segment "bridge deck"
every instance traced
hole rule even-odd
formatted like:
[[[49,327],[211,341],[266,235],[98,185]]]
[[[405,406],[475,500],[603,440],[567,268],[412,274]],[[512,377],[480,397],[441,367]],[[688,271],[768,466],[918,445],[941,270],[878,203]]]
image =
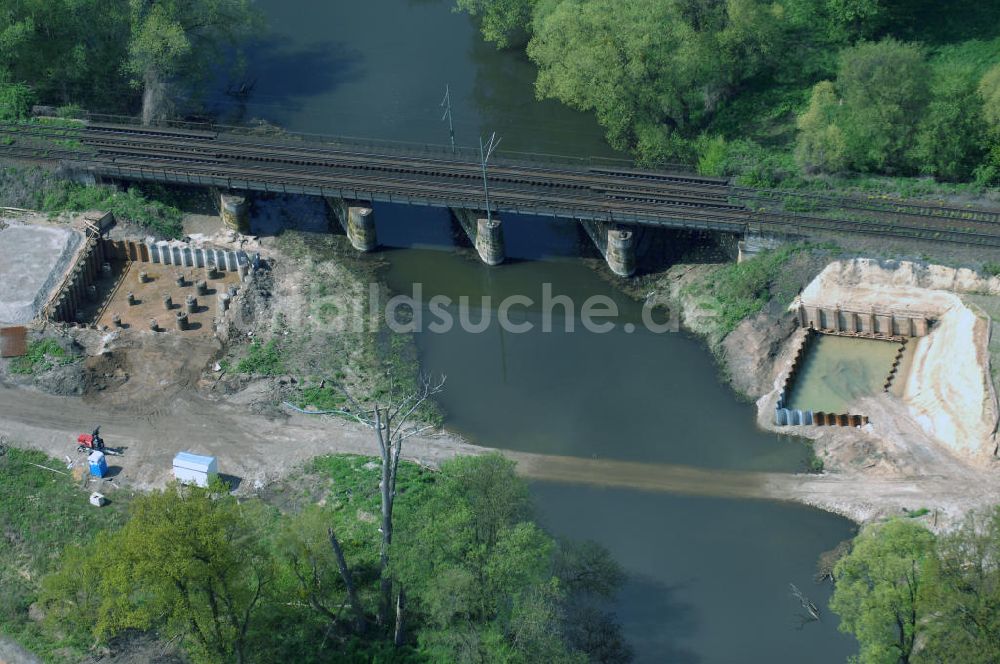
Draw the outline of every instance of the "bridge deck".
[[[323,142],[213,130],[92,123],[69,126],[40,124],[0,125],[0,133],[10,139],[0,142],[0,157],[65,162],[98,175],[124,179],[253,191],[291,193],[480,210],[484,208],[481,165],[470,153],[423,152],[407,146],[387,144],[367,145],[351,139],[334,139]],[[731,187],[725,180],[678,172],[649,171],[607,163],[532,163],[499,157],[487,169],[493,211],[612,222],[741,233],[749,230],[809,236],[818,233],[860,233],[1000,247],[1000,213],[919,205],[860,202],[856,199],[812,196],[815,212],[807,215],[784,212],[768,201],[769,193]]]

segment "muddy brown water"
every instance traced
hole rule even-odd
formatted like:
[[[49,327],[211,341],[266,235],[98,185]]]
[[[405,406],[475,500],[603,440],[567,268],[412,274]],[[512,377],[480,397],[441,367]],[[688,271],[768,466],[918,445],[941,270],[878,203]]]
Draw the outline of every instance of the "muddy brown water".
[[[755,430],[752,405],[740,403],[718,377],[718,369],[702,343],[684,334],[654,334],[641,329],[641,310],[576,258],[580,236],[573,224],[515,217],[504,219],[509,263],[493,270],[453,248],[453,228],[445,210],[376,205],[378,233],[390,266],[385,277],[396,292],[411,294],[414,282],[422,284],[421,309],[436,295],[494,298],[490,306],[473,306],[474,319],[486,311],[494,320],[481,332],[418,333],[416,338],[425,370],[448,374],[448,388],[441,400],[450,427],[479,444],[522,451],[636,462],[680,464],[711,470],[800,471],[806,454],[801,443]],[[857,649],[853,639],[837,632],[837,619],[826,610],[821,621],[801,626],[788,583],[794,583],[824,609],[831,589],[812,582],[817,556],[853,534],[850,522],[819,511],[790,504],[719,497],[671,495],[624,488],[538,482],[533,485],[540,518],[555,535],[598,541],[609,548],[628,573],[628,581],[613,607],[640,662],[840,662]],[[361,3],[325,3],[302,0],[258,0],[272,26],[250,57],[247,78],[257,81],[252,97],[242,109],[233,99],[220,98],[219,109],[244,117],[263,117],[298,131],[439,143],[449,140],[439,104],[446,83],[450,84],[459,143],[474,144],[480,132],[499,131],[507,149],[578,155],[614,156],[594,119],[554,103],[534,100],[532,65],[518,52],[499,52],[481,41],[470,18],[452,12],[450,0],[371,0]],[[588,296],[603,295],[619,308],[618,328],[604,335],[587,331],[511,334],[496,325],[497,303],[510,294],[539,299],[545,283],[580,306]],[[518,322],[539,321],[540,308],[522,307],[510,310]]]

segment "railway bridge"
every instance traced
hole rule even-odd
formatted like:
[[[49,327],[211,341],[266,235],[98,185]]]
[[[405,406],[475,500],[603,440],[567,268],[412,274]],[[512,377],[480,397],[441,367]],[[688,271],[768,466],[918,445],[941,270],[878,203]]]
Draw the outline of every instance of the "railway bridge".
[[[366,252],[378,247],[373,208],[375,201],[449,207],[486,263],[497,264],[504,260],[503,217],[508,214],[527,214],[563,218],[581,223],[615,273],[629,276],[635,269],[635,226],[723,232],[757,240],[773,236],[807,237],[819,234],[858,233],[1000,247],[1000,212],[915,203],[755,190],[735,187],[726,179],[700,176],[677,169],[642,169],[624,161],[557,158],[499,153],[484,170],[478,151],[344,138],[303,136],[251,128],[169,123],[153,127],[137,125],[130,119],[92,116],[86,121],[57,121],[38,119],[28,123],[0,124],[0,158],[57,163],[98,178],[219,188],[223,218],[236,227],[245,227],[251,192],[308,194],[325,198],[356,248]],[[795,199],[797,209],[810,209],[809,214],[787,211],[789,195]]]

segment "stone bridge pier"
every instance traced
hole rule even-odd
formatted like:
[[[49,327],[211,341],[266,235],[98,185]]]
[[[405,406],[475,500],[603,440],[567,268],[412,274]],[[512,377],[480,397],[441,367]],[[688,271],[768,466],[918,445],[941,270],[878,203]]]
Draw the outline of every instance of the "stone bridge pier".
[[[630,228],[609,222],[595,221],[581,221],[580,223],[605,259],[610,269],[617,275],[625,277],[633,276],[636,269],[636,240],[634,232]]]
[[[363,252],[370,252],[376,250],[378,246],[374,212],[371,203],[360,201],[349,201],[337,198],[326,197],[325,200],[333,215],[344,230],[353,247],[357,250]]]
[[[249,233],[250,227],[250,219],[249,215],[250,207],[250,201],[248,196],[234,192],[224,192],[220,194],[220,216],[225,226],[244,234]]]
[[[482,261],[488,265],[494,266],[503,263],[505,259],[505,247],[502,221],[495,216],[490,219],[484,218],[481,213],[473,210],[452,208],[452,213],[475,247],[478,254]]]

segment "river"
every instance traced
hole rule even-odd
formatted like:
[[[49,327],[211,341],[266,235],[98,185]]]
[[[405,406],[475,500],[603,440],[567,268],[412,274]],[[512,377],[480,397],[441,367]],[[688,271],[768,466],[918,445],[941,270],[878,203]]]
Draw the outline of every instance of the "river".
[[[641,309],[575,257],[579,236],[573,224],[522,217],[504,218],[509,263],[492,269],[452,246],[452,228],[446,210],[376,205],[378,232],[390,265],[385,277],[394,291],[408,293],[420,282],[425,302],[434,295],[492,298],[490,314],[504,297],[517,294],[541,301],[545,284],[581,308],[585,299],[602,294],[620,310],[613,332],[565,331],[561,312],[549,332],[511,333],[494,323],[478,334],[456,327],[445,333],[419,332],[416,337],[424,368],[448,376],[448,387],[441,400],[448,427],[483,445],[545,453],[738,469],[796,471],[802,469],[806,450],[800,442],[756,430],[752,405],[740,403],[719,379],[717,367],[702,343],[682,333],[655,334],[642,328]],[[853,639],[837,632],[837,618],[825,610],[830,588],[813,582],[817,556],[853,534],[851,522],[816,510],[785,503],[682,497],[625,490],[540,483],[532,485],[542,523],[555,535],[596,541],[608,547],[629,575],[614,608],[639,662],[842,662],[857,648]],[[295,131],[444,144],[449,139],[440,104],[446,84],[450,85],[456,134],[460,144],[475,144],[480,134],[496,130],[508,150],[588,156],[615,156],[592,117],[533,97],[533,67],[521,53],[501,52],[482,42],[471,19],[451,11],[451,0],[369,0],[352,3],[297,0],[258,0],[272,27],[249,56],[247,77],[257,83],[245,105],[226,98],[219,106],[235,119],[263,118]],[[824,610],[821,621],[802,625],[788,585],[793,582]],[[538,305],[517,308],[518,322],[540,322]]]

